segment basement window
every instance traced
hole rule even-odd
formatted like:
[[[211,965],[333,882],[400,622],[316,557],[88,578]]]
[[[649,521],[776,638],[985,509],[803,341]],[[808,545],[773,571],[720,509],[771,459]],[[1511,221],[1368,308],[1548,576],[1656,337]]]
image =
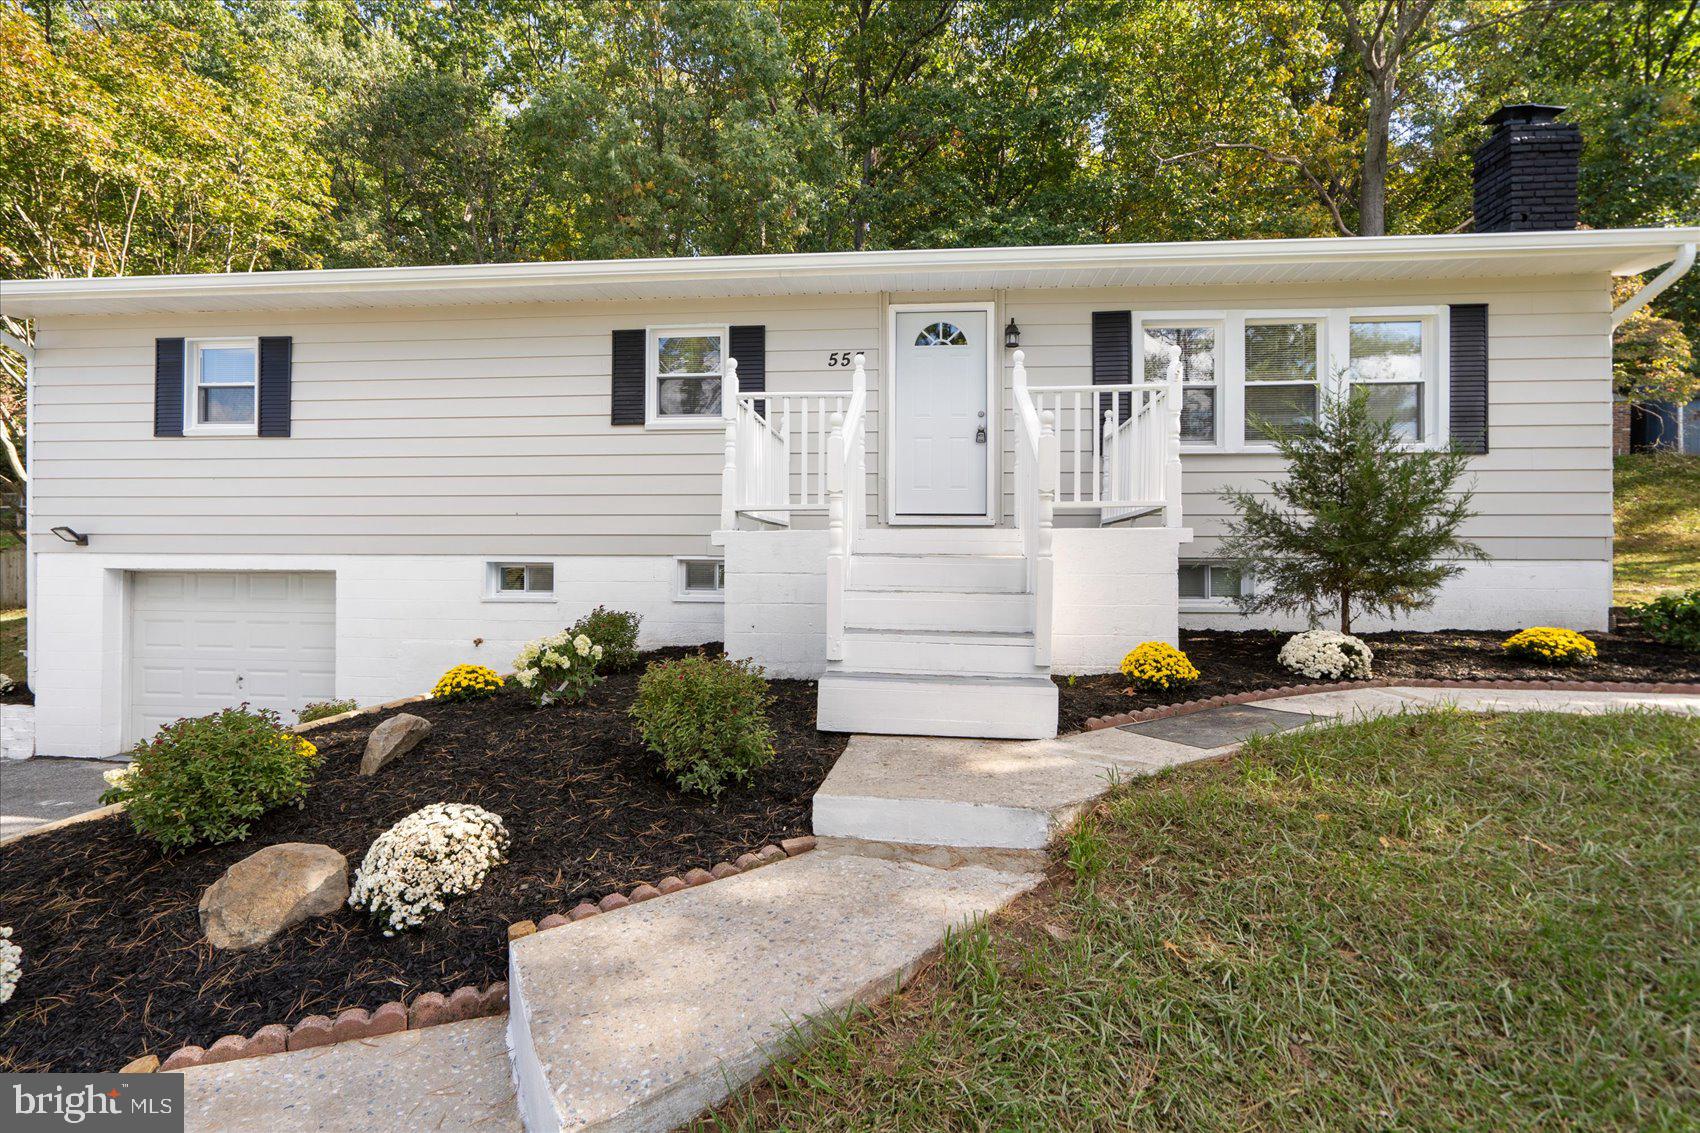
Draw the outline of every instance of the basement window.
[[[678,558],[676,599],[683,601],[723,601],[725,577],[724,560],[712,558]]]
[[[1250,593],[1249,582],[1236,567],[1225,563],[1199,562],[1181,562],[1178,573],[1179,595],[1182,605],[1191,608],[1201,607],[1214,609],[1229,608],[1243,593]]]
[[[554,563],[492,562],[488,566],[487,597],[494,600],[554,601]]]

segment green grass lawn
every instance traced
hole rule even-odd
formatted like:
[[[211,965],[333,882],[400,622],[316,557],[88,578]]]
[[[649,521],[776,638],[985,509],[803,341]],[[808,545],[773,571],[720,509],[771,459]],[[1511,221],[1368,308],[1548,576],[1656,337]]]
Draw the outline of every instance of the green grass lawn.
[[[16,681],[24,681],[26,673],[24,655],[27,622],[25,609],[0,609],[0,671]]]
[[[1237,756],[1119,787],[1059,848],[1054,885],[945,947],[942,958],[897,998],[828,1029],[811,1048],[699,1127],[797,1130],[1696,1129],[1700,1117],[1700,721],[1648,713],[1482,717],[1446,712],[1393,718],[1252,742]]]
[[[1614,598],[1618,604],[1641,602],[1668,591],[1700,586],[1700,456],[1656,453],[1643,453],[1615,458],[1615,539]]]

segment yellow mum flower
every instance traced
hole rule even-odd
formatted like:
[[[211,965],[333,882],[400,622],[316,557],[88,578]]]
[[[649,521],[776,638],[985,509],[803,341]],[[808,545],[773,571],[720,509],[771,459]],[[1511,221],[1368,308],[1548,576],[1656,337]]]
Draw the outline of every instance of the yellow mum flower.
[[[1552,664],[1568,664],[1589,661],[1597,658],[1597,649],[1594,643],[1576,631],[1558,627],[1537,626],[1528,628],[1513,635],[1502,644],[1502,648],[1511,655]]]
[[[474,699],[492,695],[503,686],[503,679],[491,669],[480,665],[462,664],[454,667],[444,673],[432,690],[432,697],[436,699]]]
[[[1164,642],[1150,641],[1138,645],[1124,657],[1119,669],[1132,686],[1143,691],[1170,691],[1192,684],[1200,678],[1200,673],[1183,651]]]

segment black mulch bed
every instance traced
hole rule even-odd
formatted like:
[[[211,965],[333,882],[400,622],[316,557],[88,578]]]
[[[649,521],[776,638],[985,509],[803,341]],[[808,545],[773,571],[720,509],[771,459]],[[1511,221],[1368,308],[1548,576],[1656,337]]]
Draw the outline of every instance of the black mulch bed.
[[[1700,681],[1700,656],[1658,643],[1632,627],[1616,633],[1585,635],[1595,642],[1600,656],[1594,663],[1577,666],[1541,666],[1506,656],[1500,645],[1510,633],[1456,630],[1362,634],[1375,654],[1374,667],[1376,677],[1449,680],[1545,680],[1665,682]],[[1064,733],[1082,730],[1090,717],[1113,715],[1164,704],[1282,686],[1322,683],[1291,673],[1279,665],[1276,657],[1290,632],[1182,630],[1179,644],[1202,674],[1199,682],[1173,695],[1125,694],[1126,681],[1119,673],[1077,678],[1071,686],[1067,677],[1059,677],[1059,730]]]
[[[32,705],[34,701],[33,693],[29,686],[19,681],[0,693],[0,704],[15,704]]]
[[[261,1025],[506,979],[506,925],[727,859],[760,845],[809,832],[809,800],[843,748],[847,737],[815,731],[816,692],[812,681],[772,681],[778,757],[748,788],[730,787],[716,803],[682,796],[661,779],[626,715],[640,670],[609,676],[581,705],[535,710],[513,693],[470,704],[423,703],[406,709],[430,720],[436,729],[422,746],[370,779],[354,774],[374,717],[311,733],[326,758],[303,810],[285,809],[262,818],[245,841],[167,856],[135,834],[121,815],[0,847],[0,924],[11,924],[25,968],[14,999],[0,1010],[0,1071],[113,1071],[145,1051],[164,1056],[183,1044],[209,1045],[224,1034],[251,1033]],[[267,947],[240,953],[216,952],[201,937],[196,906],[201,894],[228,866],[265,845],[293,841],[324,842],[348,856],[352,872],[375,836],[408,813],[439,800],[478,804],[502,816],[513,839],[509,862],[495,871],[479,892],[456,901],[424,927],[386,939],[353,909],[293,927]],[[675,648],[645,655],[645,660],[691,652]]]

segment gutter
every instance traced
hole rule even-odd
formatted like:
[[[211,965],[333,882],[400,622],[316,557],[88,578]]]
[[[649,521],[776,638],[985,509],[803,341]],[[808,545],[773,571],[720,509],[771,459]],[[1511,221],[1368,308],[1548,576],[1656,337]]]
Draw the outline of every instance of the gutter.
[[[1697,244],[1690,242],[1680,246],[1674,259],[1660,274],[1646,284],[1635,294],[1612,311],[1612,326],[1614,331],[1633,314],[1649,303],[1688,272],[1695,265]]]

